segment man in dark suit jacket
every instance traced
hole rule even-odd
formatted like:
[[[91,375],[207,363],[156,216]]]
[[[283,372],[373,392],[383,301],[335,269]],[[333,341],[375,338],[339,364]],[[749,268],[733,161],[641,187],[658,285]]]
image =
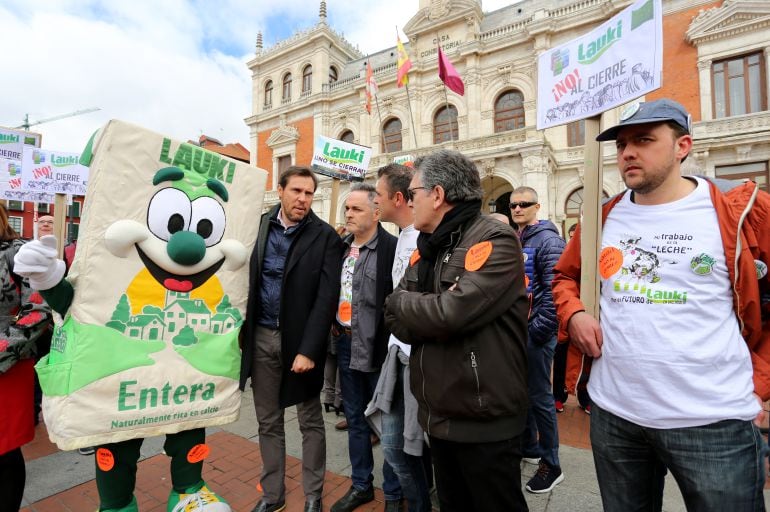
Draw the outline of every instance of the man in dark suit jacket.
[[[344,241],[346,246],[342,262],[341,284],[336,319],[338,365],[340,374],[343,404],[348,425],[348,444],[353,484],[346,495],[332,506],[331,512],[351,512],[357,507],[374,499],[372,480],[373,461],[370,428],[364,417],[364,411],[374,392],[382,364],[386,356],[389,333],[384,324],[384,301],[393,288],[391,271],[398,239],[385,231],[379,223],[379,211],[374,202],[376,191],[371,184],[357,183],[352,185],[345,206],[346,229],[350,234]],[[399,510],[402,494],[398,478],[386,462],[383,469],[386,512]]]
[[[326,460],[325,431],[320,400],[328,337],[339,295],[342,242],[332,227],[318,218],[310,208],[318,181],[310,168],[292,166],[281,174],[277,188],[280,204],[262,216],[258,238],[251,257],[249,298],[242,339],[241,390],[251,376],[263,466],[261,485],[265,494],[252,512],[278,512],[285,508],[285,454],[284,409],[295,404],[303,440],[303,489],[306,497],[305,512],[320,512]]]

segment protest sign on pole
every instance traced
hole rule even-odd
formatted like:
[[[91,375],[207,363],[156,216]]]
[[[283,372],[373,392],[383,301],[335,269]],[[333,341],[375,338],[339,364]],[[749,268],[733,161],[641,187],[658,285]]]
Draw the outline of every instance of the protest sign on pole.
[[[317,134],[314,141],[314,152],[311,167],[316,173],[333,177],[332,187],[331,208],[329,222],[333,227],[336,222],[336,212],[339,193],[339,180],[356,181],[363,181],[368,167],[372,152],[371,148],[326,137]]]
[[[590,32],[567,43],[550,49],[539,56],[538,67],[537,129],[543,129],[598,115],[607,110],[637,98],[660,87],[662,71],[662,9],[660,0],[639,0]]]
[[[77,195],[85,195],[89,172],[88,167],[79,164],[79,154],[25,147],[23,152],[22,167],[22,187],[29,191],[40,191],[44,192]]]
[[[28,201],[38,203],[54,203],[54,194],[43,192],[38,192],[25,190],[22,185],[21,171],[22,165],[21,161],[11,160],[0,158],[0,197],[5,200],[22,201]]]
[[[603,170],[601,144],[595,140],[599,132],[601,113],[635,99],[660,87],[662,71],[662,0],[638,0],[628,7],[589,33],[542,53],[538,60],[537,128],[544,129],[585,118],[584,175],[584,199],[581,222],[581,299],[588,313],[599,319],[599,286],[597,275],[601,245],[601,217],[600,200],[603,189]]]

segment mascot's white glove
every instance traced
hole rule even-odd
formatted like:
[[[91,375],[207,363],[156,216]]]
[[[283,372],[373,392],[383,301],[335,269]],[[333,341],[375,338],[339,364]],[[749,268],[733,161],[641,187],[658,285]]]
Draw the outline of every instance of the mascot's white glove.
[[[57,258],[57,238],[52,235],[45,235],[41,239],[28,242],[20,247],[14,258],[14,272],[20,276],[28,278],[31,288],[38,290],[47,290],[54,287],[63,279],[66,269],[64,261]]]

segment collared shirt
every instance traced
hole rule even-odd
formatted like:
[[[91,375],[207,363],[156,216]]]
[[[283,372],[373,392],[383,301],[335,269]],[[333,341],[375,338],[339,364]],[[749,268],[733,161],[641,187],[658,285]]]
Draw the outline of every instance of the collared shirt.
[[[376,334],[376,322],[377,318],[376,305],[377,259],[376,249],[378,236],[376,231],[374,237],[358,248],[359,255],[355,262],[353,270],[351,292],[348,297],[342,289],[339,303],[341,308],[345,308],[344,302],[349,301],[350,307],[351,345],[351,356],[350,369],[366,372],[376,371],[372,364]],[[352,248],[348,246],[345,251],[343,262],[349,257]],[[345,311],[338,310],[338,322],[346,316]],[[340,281],[344,283],[344,271]]]
[[[273,329],[279,329],[279,322],[281,291],[285,264],[289,249],[298,232],[305,223],[307,217],[295,225],[288,227],[284,224],[280,208],[276,216],[269,219],[270,225],[261,269],[260,292],[260,307],[257,323],[261,326]]]

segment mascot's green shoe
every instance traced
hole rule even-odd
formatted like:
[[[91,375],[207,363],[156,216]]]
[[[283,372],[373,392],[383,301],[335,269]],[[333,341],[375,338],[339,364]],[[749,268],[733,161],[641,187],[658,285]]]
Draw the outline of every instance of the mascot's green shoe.
[[[170,494],[167,507],[167,512],[232,512],[230,506],[219,496],[208,489],[204,481],[197,486],[193,487],[180,494],[174,490]]]
[[[111,508],[113,509],[106,509],[101,512],[138,512],[138,508],[137,501],[134,495],[131,502],[127,506],[117,509]]]

